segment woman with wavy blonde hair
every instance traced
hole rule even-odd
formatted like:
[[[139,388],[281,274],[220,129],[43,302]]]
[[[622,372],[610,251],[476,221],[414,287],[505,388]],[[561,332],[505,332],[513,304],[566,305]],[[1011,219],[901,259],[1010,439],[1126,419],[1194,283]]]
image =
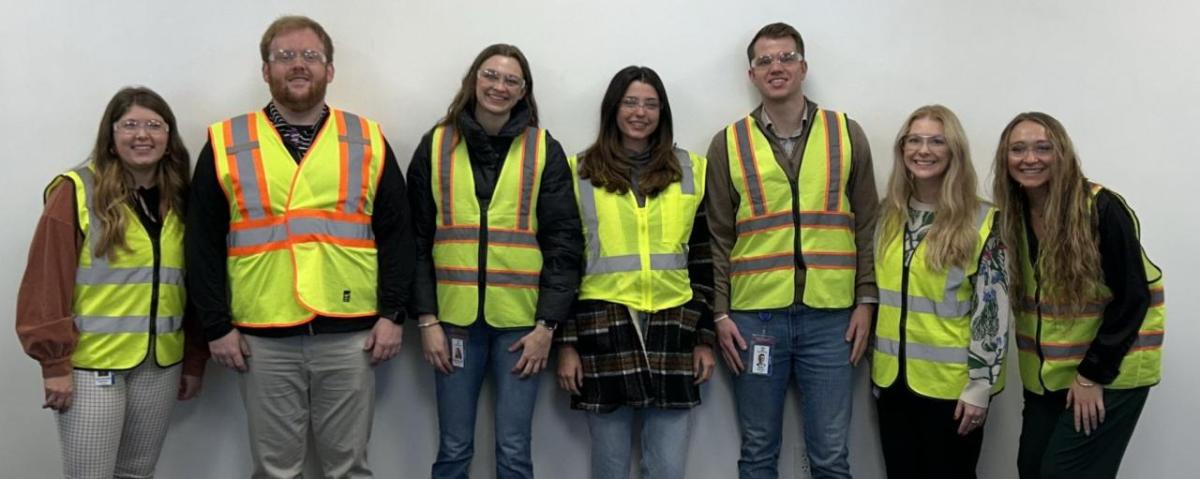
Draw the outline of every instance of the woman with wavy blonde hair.
[[[198,394],[208,351],[191,318],[184,318],[186,296],[183,286],[183,218],[188,184],[189,159],[170,108],[160,96],[146,87],[124,88],[113,96],[103,114],[91,156],[84,165],[58,176],[46,189],[44,210],[33,239],[17,305],[17,333],[27,354],[40,362],[44,379],[45,407],[56,411],[65,477],[152,477],[174,401],[190,399]]]
[[[876,389],[882,447],[889,477],[973,477],[982,442],[982,428],[991,396],[1002,390],[1008,316],[1008,303],[1004,247],[994,229],[995,208],[977,198],[977,182],[965,133],[954,112],[941,105],[927,105],[913,112],[899,131],[894,144],[895,161],[876,234],[876,280],[881,290],[871,376]]]
[[[1165,315],[1161,270],[1148,259],[1141,246],[1139,221],[1121,196],[1085,178],[1069,135],[1059,121],[1042,112],[1028,112],[1017,115],[1005,128],[996,151],[994,192],[1003,214],[1000,223],[1003,239],[1017,251],[1010,265],[1014,288],[1017,341],[1025,401],[1018,462],[1020,477],[1114,477],[1152,386],[1161,379],[1161,348]]]

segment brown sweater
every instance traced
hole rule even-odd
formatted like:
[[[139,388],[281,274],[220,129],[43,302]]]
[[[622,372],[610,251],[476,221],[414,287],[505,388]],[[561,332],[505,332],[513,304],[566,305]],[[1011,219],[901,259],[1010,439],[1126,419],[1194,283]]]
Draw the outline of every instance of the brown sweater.
[[[741,198],[732,185],[725,130],[721,129],[714,137],[707,152],[708,166],[706,194],[708,219],[712,235],[714,286],[714,312],[726,312],[730,310],[729,287],[730,253],[736,241],[736,212]],[[855,221],[855,238],[857,250],[856,303],[877,303],[878,293],[875,283],[872,241],[878,202],[869,143],[863,130],[854,120],[848,120],[849,137],[852,149],[852,156],[847,192]],[[791,179],[797,178],[813,119],[817,111],[817,104],[806,98],[807,106],[803,131],[790,155],[786,154],[777,136],[768,129],[763,128],[764,121],[761,105],[752,112],[757,125],[769,141],[776,160]],[[795,278],[797,303],[803,296],[805,269],[797,269]]]
[[[77,262],[83,243],[82,232],[77,223],[75,207],[75,189],[72,183],[64,182],[52,190],[48,198],[34,234],[24,275],[18,292],[16,330],[26,354],[40,362],[44,378],[66,376],[73,370],[71,359],[78,340],[78,333],[75,327],[72,303]],[[201,376],[210,353],[196,326],[195,318],[189,316],[184,320],[185,348],[183,371],[184,375]]]

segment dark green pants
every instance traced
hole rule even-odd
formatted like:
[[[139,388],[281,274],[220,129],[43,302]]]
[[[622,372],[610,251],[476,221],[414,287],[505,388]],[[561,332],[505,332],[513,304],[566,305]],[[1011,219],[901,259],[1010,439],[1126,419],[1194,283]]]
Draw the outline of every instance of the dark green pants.
[[[1021,479],[1055,479],[1059,478],[1080,479],[1115,478],[1124,453],[1148,396],[1149,386],[1126,390],[1104,390],[1105,421],[1090,435],[1075,431],[1073,410],[1066,408],[1066,390],[1039,395],[1024,391],[1023,422],[1018,455],[1018,468]]]

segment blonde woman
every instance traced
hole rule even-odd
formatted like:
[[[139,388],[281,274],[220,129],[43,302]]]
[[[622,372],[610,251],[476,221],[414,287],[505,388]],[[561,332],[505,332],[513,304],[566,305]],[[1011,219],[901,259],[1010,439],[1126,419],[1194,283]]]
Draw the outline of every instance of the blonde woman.
[[[1164,317],[1162,271],[1150,261],[1141,247],[1139,220],[1121,196],[1085,178],[1072,143],[1061,123],[1045,113],[1030,112],[1017,115],[1004,129],[996,152],[994,194],[1003,213],[1000,224],[1003,240],[1014,247],[1014,259],[1010,264],[1012,289],[1019,299],[1015,303],[1017,342],[1025,402],[1017,468],[1022,478],[1059,477],[1114,478],[1148,395],[1149,388],[1161,379],[1161,351]]]
[[[124,88],[111,99],[102,118],[91,157],[85,164],[58,177],[46,188],[45,207],[33,239],[18,298],[16,329],[26,353],[40,362],[44,379],[45,407],[55,411],[62,449],[64,476],[72,478],[152,477],[175,400],[187,400],[198,394],[207,353],[199,334],[192,334],[190,317],[185,324],[183,276],[183,216],[188,183],[188,156],[169,105],[156,93],[146,88]],[[185,348],[184,325],[189,329]]]
[[[1009,312],[1004,247],[993,227],[997,210],[977,197],[977,182],[965,133],[955,114],[942,105],[929,105],[914,110],[898,133],[894,145],[895,160],[876,233],[875,270],[880,296],[872,366],[884,456],[889,477],[974,477],[990,398],[1002,389]]]

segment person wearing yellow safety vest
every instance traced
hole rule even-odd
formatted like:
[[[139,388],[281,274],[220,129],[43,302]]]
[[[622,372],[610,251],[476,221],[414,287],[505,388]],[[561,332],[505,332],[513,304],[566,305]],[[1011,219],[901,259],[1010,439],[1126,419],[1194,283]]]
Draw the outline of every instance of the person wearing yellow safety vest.
[[[1009,320],[1006,251],[994,226],[996,209],[977,197],[977,180],[965,132],[955,114],[942,105],[927,105],[914,110],[900,130],[893,145],[894,162],[875,235],[875,274],[880,296],[871,362],[881,441],[888,478],[973,478],[981,449],[984,423],[991,397],[1002,389]]]
[[[446,114],[420,142],[408,167],[417,243],[417,268],[412,313],[418,317],[425,359],[434,367],[438,413],[439,445],[432,478],[467,478],[473,453],[477,404],[483,379],[490,374],[495,382],[496,475],[501,478],[532,477],[531,427],[541,371],[546,365],[554,329],[569,313],[579,281],[579,265],[583,244],[569,173],[562,147],[539,124],[529,61],[516,46],[498,43],[484,48],[472,62]]]
[[[808,69],[801,35],[790,25],[775,22],[760,29],[747,48],[748,76],[760,94],[762,106],[715,134],[708,151],[707,212],[712,238],[714,285],[714,319],[721,355],[732,372],[741,433],[740,477],[776,477],[781,443],[784,398],[793,376],[801,391],[806,450],[813,478],[850,477],[848,445],[853,387],[853,369],[867,348],[876,299],[871,242],[878,202],[868,141],[861,127],[842,113],[820,108],[805,96],[802,87]]]
[[[215,361],[236,371],[248,420],[253,477],[299,477],[303,472],[310,430],[319,464],[328,477],[371,478],[367,452],[374,410],[374,366],[398,354],[412,269],[412,241],[403,175],[377,122],[325,104],[326,85],[334,78],[333,42],[321,25],[307,17],[285,16],[273,21],[260,40],[262,75],[273,97],[266,107],[212,124],[196,167],[188,220],[189,285]]]
[[[706,159],[674,146],[671,108],[661,78],[649,67],[629,66],[615,74],[601,103],[601,129],[594,144],[577,157],[569,157],[586,243],[583,279],[573,316],[560,327],[558,380],[561,387],[572,393],[571,408],[586,411],[591,440],[591,477],[595,479],[628,479],[636,415],[641,417],[641,477],[669,479],[684,479],[690,431],[690,409],[700,403],[699,385],[710,379],[714,367],[709,236],[702,206],[705,185]]]
[[[120,89],[107,104],[89,162],[57,177],[45,190],[45,207],[33,238],[27,267],[18,293],[16,331],[27,354],[41,363],[45,393],[44,407],[55,411],[63,459],[63,476],[73,478],[152,477],[165,438],[173,403],[197,396],[208,354],[191,311],[185,313],[183,221],[188,183],[188,154],[180,137],[174,115],[165,100],[149,88],[135,87]]]
[[[1003,240],[1015,250],[1010,265],[1018,356],[1025,400],[1017,468],[1022,478],[1063,477],[1114,478],[1152,386],[1160,382],[1165,313],[1162,272],[1143,251],[1138,218],[1120,195],[1086,179],[1070,138],[1060,121],[1042,112],[1028,112],[1017,115],[1004,129],[995,154],[993,191],[1002,212],[1000,224]]]

